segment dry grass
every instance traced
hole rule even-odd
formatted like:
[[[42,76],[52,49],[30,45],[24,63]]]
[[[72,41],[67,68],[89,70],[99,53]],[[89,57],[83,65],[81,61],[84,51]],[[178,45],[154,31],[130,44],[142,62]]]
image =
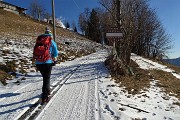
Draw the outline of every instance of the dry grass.
[[[35,20],[27,16],[21,16],[11,12],[5,11],[1,9],[0,10],[0,21],[1,25],[0,30],[0,34],[3,35],[4,33],[13,34],[28,36],[36,36],[40,34],[44,33],[45,27],[48,25],[51,29],[52,31],[52,25],[45,22],[40,22],[37,20]],[[56,32],[57,36],[63,37],[76,38],[80,40],[87,40],[87,39],[80,35],[69,30],[68,30],[61,28],[56,28]]]
[[[129,94],[137,94],[141,93],[142,90],[145,90],[149,88],[150,86],[150,80],[154,79],[159,81],[157,84],[158,87],[162,88],[162,91],[172,96],[174,96],[180,99],[180,80],[178,79],[170,73],[162,71],[163,70],[146,70],[140,69],[138,65],[133,61],[131,61],[130,66],[130,67],[134,73],[134,76],[127,74],[128,68],[127,67],[124,71],[122,68],[117,68],[118,64],[112,57],[109,57],[106,61],[105,63],[111,74],[111,75],[117,84],[118,83],[121,87],[125,87]],[[178,71],[180,69],[177,67],[170,67],[173,68],[177,68]],[[180,103],[176,103],[174,104],[178,104]],[[126,74],[124,74],[125,72]]]
[[[180,66],[177,66],[169,64],[165,62],[162,62],[160,63],[166,66],[167,66],[167,67],[172,69],[175,70],[176,73],[180,73]]]
[[[178,97],[176,98],[180,99],[180,80],[178,79],[170,73],[162,71],[163,70],[152,70],[150,71],[151,75],[155,78],[154,79],[160,80],[159,81],[157,84],[157,86],[162,88],[164,91],[166,93],[173,96]]]
[[[37,22],[33,22],[32,19],[24,16],[17,15],[13,13],[7,11],[1,10],[0,11],[0,24],[1,22],[0,32],[17,33],[22,34],[35,33],[39,33],[43,31],[44,29],[44,25],[40,24]]]
[[[125,87],[125,88],[128,92],[129,94],[133,94],[132,95],[141,93],[142,90],[144,90],[148,89],[150,85],[150,81],[147,76],[143,77],[144,75],[141,76],[140,74],[137,78],[136,76],[137,75],[129,77],[128,76],[124,77],[122,77],[118,78],[114,76],[113,78],[114,78],[116,83],[118,83],[121,87]]]
[[[0,81],[3,85],[7,85],[6,80],[6,79],[10,77],[10,75],[5,72],[1,70],[0,71]]]
[[[118,67],[121,65],[118,65],[117,61],[114,60],[111,55],[111,57],[105,61],[106,65],[110,72],[112,77],[115,81],[117,83],[122,87],[125,87],[129,94],[137,94],[141,92],[141,90],[144,90],[149,88],[150,86],[150,76],[148,74],[149,72],[142,69],[138,68],[138,65],[133,61],[131,61],[130,66],[131,67],[122,68]],[[133,70],[134,75],[132,75],[128,72],[130,68],[132,72]]]

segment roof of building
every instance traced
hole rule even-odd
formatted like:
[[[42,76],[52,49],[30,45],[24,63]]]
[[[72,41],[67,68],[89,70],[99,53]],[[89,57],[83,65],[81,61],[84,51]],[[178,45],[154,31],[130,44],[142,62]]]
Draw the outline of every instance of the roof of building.
[[[4,3],[8,5],[10,5],[16,7],[20,9],[27,10],[27,8],[23,8],[9,3],[2,1],[0,1],[0,3]]]

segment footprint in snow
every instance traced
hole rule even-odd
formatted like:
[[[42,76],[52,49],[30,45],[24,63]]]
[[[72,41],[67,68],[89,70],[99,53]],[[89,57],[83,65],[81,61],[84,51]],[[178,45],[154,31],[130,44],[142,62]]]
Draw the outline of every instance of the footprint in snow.
[[[106,104],[104,109],[108,110],[112,116],[113,115],[115,114],[114,111],[111,110],[109,106],[109,105]]]

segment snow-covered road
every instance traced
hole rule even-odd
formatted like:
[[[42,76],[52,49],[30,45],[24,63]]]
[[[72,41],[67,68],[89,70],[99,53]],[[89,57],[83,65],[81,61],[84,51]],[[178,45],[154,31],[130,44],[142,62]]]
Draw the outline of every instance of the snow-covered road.
[[[81,63],[76,62],[81,65],[65,83],[51,100],[47,106],[43,110],[37,119],[46,120],[52,119],[57,120],[94,120],[96,117],[96,109],[98,109],[99,108],[95,108],[98,98],[97,100],[95,89],[97,85],[97,81],[99,77],[98,74],[99,76],[100,69],[96,69],[102,65],[103,59],[102,59],[105,54],[100,54],[103,56],[100,56],[96,54],[93,55],[93,56],[85,58],[85,59],[86,60]]]
[[[52,98],[47,105],[40,114],[37,119],[43,119],[41,120],[50,119],[55,119],[59,120],[60,119],[71,120],[69,119],[75,120],[86,119],[91,120],[96,118],[100,115],[97,113],[98,107],[97,103],[98,99],[97,94],[97,81],[100,76],[99,75],[101,69],[97,69],[102,66],[106,56],[108,52],[102,51],[101,52],[93,54],[71,61],[66,62],[61,65],[58,65],[53,68],[51,79],[51,87],[55,86],[60,88],[56,94]],[[0,101],[1,101],[0,106],[1,107],[0,112],[0,119],[4,120],[5,119],[19,119],[29,108],[33,104],[39,99],[41,92],[42,83],[41,76],[37,73],[32,73],[27,77],[26,81],[22,81],[19,87],[15,87],[13,82],[9,83],[6,87],[5,93],[1,94]],[[9,97],[6,97],[8,93]]]

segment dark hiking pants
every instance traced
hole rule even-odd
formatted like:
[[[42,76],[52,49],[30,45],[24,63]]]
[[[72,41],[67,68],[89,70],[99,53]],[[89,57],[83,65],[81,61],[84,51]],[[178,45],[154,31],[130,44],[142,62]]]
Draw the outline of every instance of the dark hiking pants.
[[[43,78],[42,94],[42,99],[43,99],[47,98],[50,93],[50,79],[52,67],[52,64],[37,64],[36,66],[37,68],[40,72]]]

